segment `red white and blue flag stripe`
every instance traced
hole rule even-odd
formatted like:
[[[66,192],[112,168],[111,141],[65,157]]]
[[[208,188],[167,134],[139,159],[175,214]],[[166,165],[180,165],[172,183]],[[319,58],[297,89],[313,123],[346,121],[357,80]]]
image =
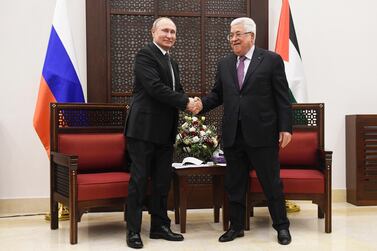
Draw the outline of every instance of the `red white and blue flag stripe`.
[[[50,113],[49,108],[51,102],[85,102],[82,88],[78,74],[78,70],[76,58],[74,50],[67,12],[66,4],[65,0],[57,0],[54,15],[53,23],[51,31],[46,55],[41,77],[38,97],[33,120],[34,127],[38,135],[48,154],[50,151]]]

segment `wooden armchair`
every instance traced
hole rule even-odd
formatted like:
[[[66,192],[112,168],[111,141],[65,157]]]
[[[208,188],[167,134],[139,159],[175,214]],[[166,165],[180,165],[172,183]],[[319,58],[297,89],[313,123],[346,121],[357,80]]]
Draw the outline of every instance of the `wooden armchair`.
[[[94,104],[52,103],[50,108],[51,114],[51,144],[50,167],[50,195],[51,229],[58,229],[58,202],[68,207],[70,215],[70,244],[77,244],[77,227],[83,213],[95,208],[118,208],[124,211],[130,177],[126,169],[126,160],[125,156],[126,142],[123,132],[127,109],[127,105],[113,104]]]
[[[318,103],[316,104],[293,104],[293,133],[291,143],[285,148],[280,151],[280,161],[281,169],[280,174],[286,199],[293,200],[309,200],[318,205],[318,218],[325,218],[325,233],[331,233],[331,177],[332,151],[324,151],[324,104]],[[256,173],[253,169],[249,175],[250,179],[249,190],[247,197],[247,204],[246,229],[249,230],[250,220],[249,216],[253,216],[253,207],[263,204],[266,200],[264,196],[263,191],[257,177]]]

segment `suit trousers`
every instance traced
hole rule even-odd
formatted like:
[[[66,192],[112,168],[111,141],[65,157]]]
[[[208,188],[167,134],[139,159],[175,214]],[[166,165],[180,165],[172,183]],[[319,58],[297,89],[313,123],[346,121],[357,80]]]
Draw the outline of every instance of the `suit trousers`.
[[[282,183],[280,179],[279,150],[279,146],[263,147],[251,147],[246,144],[242,134],[241,126],[239,125],[237,130],[236,139],[234,145],[230,147],[224,148],[224,152],[227,163],[227,170],[225,178],[225,188],[229,198],[229,207],[231,227],[236,230],[243,230],[245,226],[245,217],[250,217],[250,212],[246,212],[246,194],[249,188],[249,172],[251,168],[255,169],[262,188],[267,199],[268,207],[273,223],[273,228],[277,230],[285,229],[289,229],[289,222],[286,211]]]
[[[150,179],[151,184],[150,199],[148,205],[148,209],[151,216],[151,230],[156,229],[163,225],[170,226],[170,220],[167,214],[167,198],[170,187],[172,174],[172,167],[173,145],[169,144],[163,145],[127,137],[127,147],[132,162],[130,168],[131,177],[128,190],[127,209],[126,213],[127,217],[127,224],[128,230],[139,233],[141,229],[142,215],[147,187]]]

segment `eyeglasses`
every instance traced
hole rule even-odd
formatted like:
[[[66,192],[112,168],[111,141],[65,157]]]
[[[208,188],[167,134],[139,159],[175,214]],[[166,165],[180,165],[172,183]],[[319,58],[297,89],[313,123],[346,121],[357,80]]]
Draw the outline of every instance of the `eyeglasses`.
[[[243,35],[248,34],[253,32],[245,32],[243,33],[231,33],[227,35],[227,37],[228,41],[229,41],[234,38],[238,39],[239,38]]]

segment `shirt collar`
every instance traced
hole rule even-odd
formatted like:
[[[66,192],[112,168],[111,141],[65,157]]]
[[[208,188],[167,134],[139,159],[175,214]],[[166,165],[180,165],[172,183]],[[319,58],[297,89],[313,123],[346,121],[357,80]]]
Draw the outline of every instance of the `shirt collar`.
[[[251,59],[253,55],[253,53],[255,49],[255,45],[253,45],[248,52],[244,55],[246,58],[246,59],[251,60]],[[240,56],[239,57],[238,55],[237,60],[239,60]]]
[[[162,53],[164,56],[168,51],[165,50],[161,48],[158,44],[153,41],[153,42],[158,48]]]

